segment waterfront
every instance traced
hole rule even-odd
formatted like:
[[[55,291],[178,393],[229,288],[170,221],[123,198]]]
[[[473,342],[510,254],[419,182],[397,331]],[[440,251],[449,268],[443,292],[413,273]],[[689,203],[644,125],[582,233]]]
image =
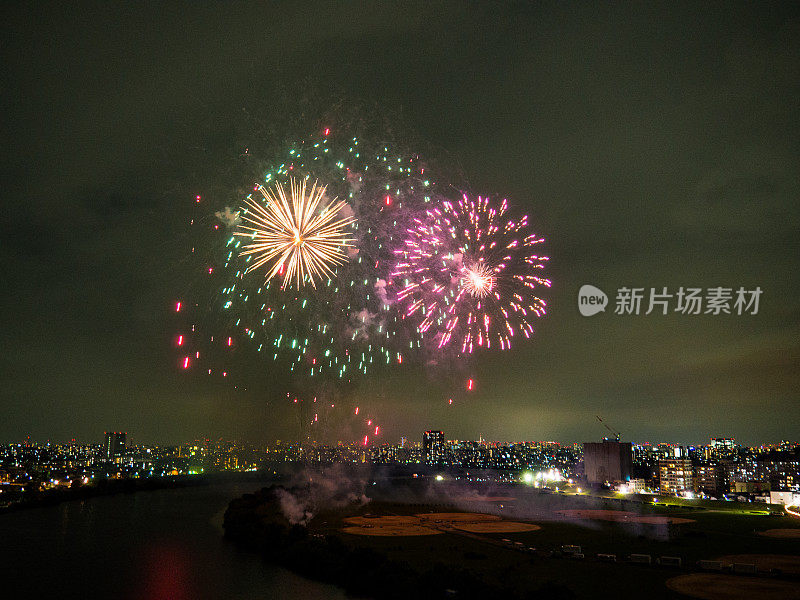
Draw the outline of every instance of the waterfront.
[[[23,510],[0,516],[0,560],[6,573],[4,587],[12,586],[30,597],[152,599],[184,600],[234,598],[238,600],[263,599],[292,600],[311,597],[326,600],[340,600],[348,597],[337,588],[304,579],[242,551],[223,539],[222,517],[229,501],[263,485],[253,481],[125,494],[63,503],[57,506]]]

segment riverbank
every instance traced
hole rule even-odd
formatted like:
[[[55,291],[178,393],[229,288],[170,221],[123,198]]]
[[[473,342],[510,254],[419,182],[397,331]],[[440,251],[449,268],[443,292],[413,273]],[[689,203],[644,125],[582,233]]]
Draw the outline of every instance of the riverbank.
[[[202,486],[238,481],[268,482],[278,480],[271,472],[257,472],[227,472],[193,475],[184,475],[130,479],[105,479],[74,487],[49,489],[44,491],[28,492],[21,501],[11,502],[6,505],[0,505],[0,515],[26,509],[53,506],[69,501],[84,500],[116,494],[133,494],[139,492]]]

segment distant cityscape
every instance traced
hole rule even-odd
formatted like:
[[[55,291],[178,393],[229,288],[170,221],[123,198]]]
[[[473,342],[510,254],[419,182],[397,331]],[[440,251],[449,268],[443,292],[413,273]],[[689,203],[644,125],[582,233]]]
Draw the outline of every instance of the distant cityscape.
[[[791,505],[800,505],[800,443],[784,441],[774,445],[742,446],[732,438],[712,438],[709,444],[694,446],[622,442],[616,436],[596,442],[565,444],[547,441],[515,442],[447,440],[443,431],[425,431],[418,442],[402,438],[397,443],[369,445],[340,442],[334,445],[280,440],[264,447],[237,441],[202,439],[175,445],[148,445],[128,443],[126,432],[105,432],[102,443],[34,443],[30,441],[0,445],[0,508],[24,501],[27,496],[52,490],[96,485],[103,481],[268,470],[277,468],[342,463],[396,466],[412,477],[469,480],[534,486],[544,493],[576,493],[647,494],[655,496],[709,499]]]

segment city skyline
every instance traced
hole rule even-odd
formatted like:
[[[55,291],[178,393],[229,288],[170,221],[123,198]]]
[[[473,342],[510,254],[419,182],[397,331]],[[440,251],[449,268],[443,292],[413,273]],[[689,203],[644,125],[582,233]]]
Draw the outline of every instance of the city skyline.
[[[565,444],[548,441],[497,442],[447,439],[442,431],[429,430],[413,441],[404,437],[399,444],[385,443],[366,445],[357,442],[322,444],[313,441],[279,440],[267,445],[254,445],[234,440],[197,439],[176,444],[151,445],[128,443],[126,432],[105,432],[104,443],[0,444],[0,492],[12,504],[26,501],[26,494],[86,487],[93,489],[109,479],[169,481],[170,477],[238,471],[277,475],[287,465],[313,470],[324,465],[345,464],[366,466],[399,468],[411,479],[428,477],[439,483],[444,479],[530,485],[581,494],[608,488],[623,493],[710,498],[754,502],[790,503],[800,496],[800,443],[795,442],[749,447],[738,445],[732,438],[713,438],[709,444],[691,446],[622,442],[616,437],[596,442]]]
[[[401,435],[396,438],[375,438],[365,446],[362,440],[354,439],[322,440],[310,437],[305,439],[287,437],[256,441],[223,436],[202,436],[198,435],[169,440],[141,440],[127,432],[115,432],[105,431],[94,439],[81,439],[74,437],[62,439],[50,438],[37,439],[28,437],[10,439],[0,439],[0,444],[8,445],[23,444],[82,445],[86,446],[93,445],[108,446],[110,436],[121,436],[123,446],[174,446],[190,445],[199,442],[219,442],[244,443],[255,446],[268,446],[272,444],[310,444],[316,446],[327,446],[342,445],[364,447],[387,445],[423,444],[426,433],[440,431],[430,430],[418,432],[416,437]],[[737,448],[772,448],[787,444],[792,445],[800,442],[789,438],[778,440],[760,440],[754,443],[746,443],[736,438],[717,436],[698,441],[628,439],[605,435],[590,439],[572,440],[561,440],[526,438],[514,439],[510,438],[460,437],[447,436],[446,432],[442,432],[444,443],[458,443],[463,442],[487,444],[553,444],[565,446],[573,446],[612,440],[620,441],[640,446],[667,446],[688,448],[699,447],[712,447],[716,443],[726,442]]]

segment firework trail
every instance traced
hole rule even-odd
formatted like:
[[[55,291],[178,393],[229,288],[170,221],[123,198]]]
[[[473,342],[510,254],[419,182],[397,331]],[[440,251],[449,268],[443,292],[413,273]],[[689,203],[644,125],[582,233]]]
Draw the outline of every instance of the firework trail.
[[[487,198],[470,199],[465,194],[458,202],[446,201],[426,210],[407,230],[404,245],[396,250],[397,262],[393,274],[397,298],[403,305],[407,317],[416,319],[420,332],[428,335],[438,350],[453,345],[460,354],[472,353],[477,348],[508,350],[515,336],[529,337],[533,332],[532,320],[545,314],[546,302],[537,296],[539,288],[550,286],[550,281],[541,275],[548,258],[539,254],[537,248],[544,240],[531,231],[526,216],[516,221],[507,218],[508,203],[505,199],[497,205]]]

